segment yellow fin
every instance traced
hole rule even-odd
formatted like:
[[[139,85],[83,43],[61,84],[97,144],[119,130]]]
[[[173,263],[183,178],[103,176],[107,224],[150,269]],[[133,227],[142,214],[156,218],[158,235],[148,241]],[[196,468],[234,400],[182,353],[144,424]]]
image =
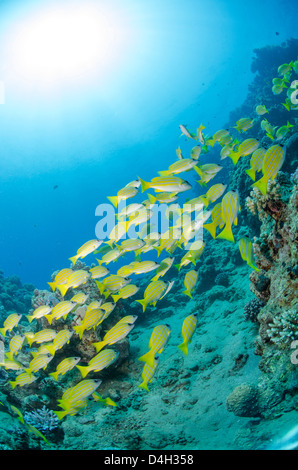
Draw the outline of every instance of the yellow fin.
[[[235,242],[231,227],[230,227],[226,225],[224,229],[218,234],[216,238],[219,238],[224,239],[230,241],[234,243]]]

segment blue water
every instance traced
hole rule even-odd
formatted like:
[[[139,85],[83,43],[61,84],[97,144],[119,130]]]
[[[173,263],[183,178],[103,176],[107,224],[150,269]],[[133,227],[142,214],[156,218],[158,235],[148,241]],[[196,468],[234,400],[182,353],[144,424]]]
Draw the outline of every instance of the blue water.
[[[179,124],[186,124],[194,130],[202,121],[210,133],[221,128],[228,119],[229,113],[243,102],[253,76],[250,66],[254,48],[280,44],[297,33],[296,1],[272,0],[241,2],[234,0],[162,0],[141,0],[73,2],[28,1],[24,2],[10,0],[0,2],[0,78],[5,90],[5,103],[0,105],[0,166],[1,262],[0,267],[6,276],[16,274],[25,282],[30,282],[43,289],[53,271],[68,266],[68,260],[85,241],[94,238],[96,222],[95,209],[109,195],[113,195],[129,181],[135,179],[137,175],[149,180],[175,160],[175,149],[186,140],[180,137]],[[22,27],[40,14],[44,15],[48,8],[76,8],[80,3],[93,4],[107,10],[124,42],[121,51],[107,67],[100,64],[86,72],[79,70],[70,77],[51,80],[32,75],[28,78],[16,64],[11,42],[16,39],[19,45],[23,40]],[[103,42],[102,48],[110,46]]]

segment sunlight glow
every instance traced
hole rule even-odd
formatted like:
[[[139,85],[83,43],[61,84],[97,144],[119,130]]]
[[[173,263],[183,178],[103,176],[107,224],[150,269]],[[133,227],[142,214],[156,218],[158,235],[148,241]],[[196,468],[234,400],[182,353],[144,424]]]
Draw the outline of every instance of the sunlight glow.
[[[54,82],[72,79],[108,69],[115,66],[123,50],[127,37],[125,37],[126,30],[111,13],[91,3],[86,2],[74,8],[67,5],[61,5],[37,11],[16,27],[14,33],[10,52],[14,70],[25,79],[32,81]]]

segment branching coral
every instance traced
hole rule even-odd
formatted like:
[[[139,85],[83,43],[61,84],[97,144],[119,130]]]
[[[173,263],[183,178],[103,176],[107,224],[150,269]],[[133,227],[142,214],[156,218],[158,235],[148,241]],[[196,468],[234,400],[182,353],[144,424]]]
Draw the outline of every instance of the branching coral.
[[[59,420],[52,410],[48,409],[45,405],[43,407],[35,411],[29,412],[24,412],[24,418],[25,422],[32,425],[37,429],[42,432],[52,431],[57,428],[59,424]]]
[[[298,309],[293,309],[291,310],[286,310],[279,316],[274,316],[272,323],[269,323],[269,328],[267,331],[269,337],[272,342],[282,349],[288,347],[291,342],[298,339]]]

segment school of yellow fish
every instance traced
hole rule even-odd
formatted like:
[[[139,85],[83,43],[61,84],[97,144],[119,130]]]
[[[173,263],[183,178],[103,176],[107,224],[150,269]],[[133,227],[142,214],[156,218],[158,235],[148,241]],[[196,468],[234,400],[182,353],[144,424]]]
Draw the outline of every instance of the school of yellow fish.
[[[184,158],[179,146],[176,152],[177,160],[166,169],[158,172],[159,176],[147,181],[139,177],[108,198],[115,208],[124,200],[125,206],[117,216],[118,221],[106,241],[96,239],[85,242],[70,259],[73,264],[91,254],[101,254],[98,265],[89,270],[64,268],[56,275],[54,281],[48,283],[53,293],[57,288],[64,298],[69,289],[78,289],[91,279],[95,280],[101,297],[87,306],[86,312],[80,323],[71,329],[66,328],[57,332],[50,326],[57,321],[65,321],[70,313],[74,313],[77,307],[85,305],[89,296],[78,290],[70,300],[63,300],[53,307],[46,305],[39,306],[27,318],[29,323],[44,318],[48,320],[49,328],[36,332],[29,331],[22,335],[12,334],[5,360],[0,366],[17,372],[15,380],[9,382],[12,388],[28,385],[38,379],[38,370],[45,370],[57,351],[70,341],[74,333],[81,339],[86,331],[96,328],[112,313],[119,299],[127,299],[137,294],[139,288],[129,277],[152,272],[153,276],[145,290],[143,298],[135,300],[140,304],[140,313],[145,312],[148,306],[155,305],[168,294],[175,282],[166,282],[161,279],[173,265],[180,271],[184,266],[193,265],[185,274],[183,293],[191,298],[198,280],[198,270],[196,266],[204,250],[205,244],[195,237],[202,227],[209,232],[214,239],[222,239],[234,242],[233,225],[237,225],[240,208],[238,191],[226,191],[227,185],[221,183],[212,185],[204,194],[190,200],[180,206],[177,202],[180,194],[190,189],[191,185],[178,175],[192,171],[199,176],[198,184],[204,188],[224,167],[214,163],[200,163],[199,156],[208,154],[208,148],[220,145],[220,159],[230,158],[235,166],[240,158],[250,157],[250,169],[245,171],[253,181],[252,186],[258,188],[266,197],[268,181],[275,178],[284,161],[286,150],[279,142],[292,127],[289,123],[279,128],[272,126],[267,119],[259,119],[269,111],[260,103],[256,107],[256,118],[245,117],[238,120],[235,127],[238,137],[233,136],[232,129],[220,129],[208,138],[202,131],[206,128],[201,124],[195,133],[190,132],[185,125],[179,125],[183,136],[196,141],[189,158]],[[96,391],[102,380],[84,378],[91,372],[99,372],[117,361],[118,353],[111,346],[126,337],[135,326],[136,316],[126,315],[106,332],[101,341],[93,343],[94,355],[87,365],[80,365],[80,357],[66,357],[56,366],[56,371],[49,374],[55,381],[77,366],[83,380],[66,390],[58,401],[61,411],[55,411],[60,420],[68,415],[74,415],[89,404],[89,397],[106,405],[117,406],[109,397],[103,399]],[[138,359],[145,363],[139,387],[149,391],[148,385],[153,379],[161,354],[170,338],[172,328],[167,324],[160,324],[154,328],[149,339],[148,350]],[[278,69],[279,77],[273,79],[272,93],[279,94],[287,88],[287,97],[283,106],[289,111],[298,109],[298,80],[289,81],[293,72],[298,73],[298,60],[289,64],[282,64]],[[163,234],[149,230],[152,205],[158,203],[167,204],[167,216],[172,225]],[[191,314],[185,318],[181,327],[182,343],[177,347],[186,355],[197,325],[197,314]],[[237,241],[242,259],[252,268],[258,271],[254,258],[252,242],[246,236]],[[257,122],[272,142],[267,148],[260,147],[260,142],[253,138],[239,140],[242,134],[253,127]],[[15,358],[24,344],[34,345],[30,366],[26,368]],[[113,275],[106,266],[131,252],[135,253],[135,261],[123,266]],[[15,313],[7,317],[0,332],[3,337],[17,327],[22,315]],[[142,259],[143,254],[155,249],[159,257],[163,252],[168,255],[159,262]],[[142,203],[125,204],[139,193],[151,190],[155,193],[147,193],[147,198]],[[132,226],[139,227],[138,237],[121,240]],[[199,221],[191,217],[199,203],[203,206],[203,214]],[[174,252],[178,249],[186,251],[179,264],[174,264]],[[256,181],[258,172],[262,176]]]

